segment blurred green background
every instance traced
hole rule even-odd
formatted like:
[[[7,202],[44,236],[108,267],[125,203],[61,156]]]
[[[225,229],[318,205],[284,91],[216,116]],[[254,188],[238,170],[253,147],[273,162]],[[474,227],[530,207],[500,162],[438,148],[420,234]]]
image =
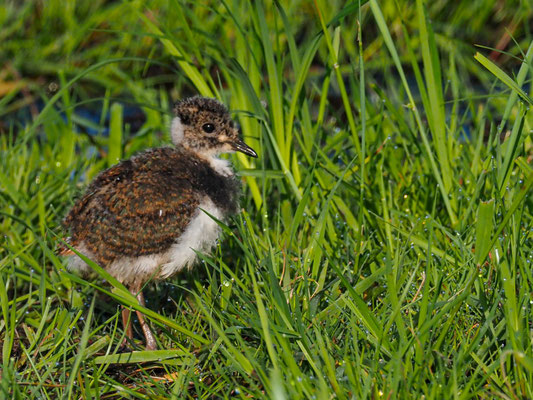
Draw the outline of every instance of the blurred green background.
[[[0,397],[5,398],[350,398],[533,399],[532,309],[533,305],[532,147],[533,5],[530,1],[251,1],[194,2],[184,1],[5,1],[0,1],[0,325],[1,361]],[[137,332],[139,350],[121,354],[120,304],[135,307],[135,303],[103,275],[91,282],[69,273],[53,251],[61,234],[60,221],[81,191],[99,171],[144,149],[169,143],[168,131],[173,101],[196,94],[218,98],[227,104],[242,127],[244,138],[261,156],[255,161],[240,155],[231,156],[243,180],[242,213],[229,221],[214,254],[204,256],[196,269],[148,288],[149,319],[158,337],[159,351],[142,351],[142,333]]]

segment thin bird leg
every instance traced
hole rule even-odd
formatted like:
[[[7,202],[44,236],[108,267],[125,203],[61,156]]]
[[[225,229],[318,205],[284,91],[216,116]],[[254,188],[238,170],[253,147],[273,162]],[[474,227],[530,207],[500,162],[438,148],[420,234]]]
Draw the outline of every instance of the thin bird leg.
[[[128,307],[122,306],[122,320],[124,329],[126,336],[123,341],[122,345],[127,347],[128,343],[128,338],[133,340],[133,334],[131,316],[131,311]]]
[[[141,312],[136,310],[137,315],[139,319],[140,324],[146,339],[146,350],[156,350],[157,346],[155,338],[153,334],[145,320],[144,316]],[[145,306],[145,300],[142,291],[137,294],[137,299],[140,305]]]

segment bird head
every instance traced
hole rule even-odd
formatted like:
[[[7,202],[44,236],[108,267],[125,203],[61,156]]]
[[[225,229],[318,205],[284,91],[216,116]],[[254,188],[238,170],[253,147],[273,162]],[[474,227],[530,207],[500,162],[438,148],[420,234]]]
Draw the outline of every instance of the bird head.
[[[175,116],[172,122],[171,134],[174,145],[183,147],[196,153],[205,158],[213,157],[221,153],[228,153],[238,151],[253,157],[257,157],[257,153],[240,139],[239,131],[225,106],[215,99],[196,96],[191,98],[187,98],[176,103],[174,107]]]

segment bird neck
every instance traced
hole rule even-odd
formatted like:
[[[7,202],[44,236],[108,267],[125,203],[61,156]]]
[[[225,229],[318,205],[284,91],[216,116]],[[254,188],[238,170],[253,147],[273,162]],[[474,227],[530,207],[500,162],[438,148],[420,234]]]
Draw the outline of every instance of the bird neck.
[[[192,151],[192,153],[203,161],[208,163],[210,166],[216,173],[225,177],[234,177],[234,172],[232,168],[229,160],[218,158],[216,153],[202,152],[196,152]]]

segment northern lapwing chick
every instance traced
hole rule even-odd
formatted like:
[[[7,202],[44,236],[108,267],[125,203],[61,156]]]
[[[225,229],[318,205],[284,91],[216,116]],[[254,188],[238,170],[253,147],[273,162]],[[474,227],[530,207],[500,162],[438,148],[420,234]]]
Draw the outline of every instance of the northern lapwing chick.
[[[160,280],[168,278],[185,268],[192,266],[196,258],[196,251],[206,252],[214,245],[219,234],[219,228],[212,216],[220,220],[238,212],[240,185],[229,162],[218,158],[218,154],[238,151],[256,158],[257,153],[239,138],[239,133],[225,106],[214,98],[192,97],[176,103],[171,128],[171,138],[174,146],[147,150],[100,173],[88,187],[85,193],[74,205],[64,220],[63,225],[69,236],[66,240],[72,247],[97,263],[124,285],[136,296],[140,304],[144,306],[144,299],[141,289],[151,279]],[[65,245],[59,248],[59,254],[69,256],[68,268],[86,274],[92,269]],[[156,340],[142,314],[136,311],[146,340],[146,349],[156,349]],[[132,339],[132,332],[129,309],[123,308],[122,315],[126,335]]]

